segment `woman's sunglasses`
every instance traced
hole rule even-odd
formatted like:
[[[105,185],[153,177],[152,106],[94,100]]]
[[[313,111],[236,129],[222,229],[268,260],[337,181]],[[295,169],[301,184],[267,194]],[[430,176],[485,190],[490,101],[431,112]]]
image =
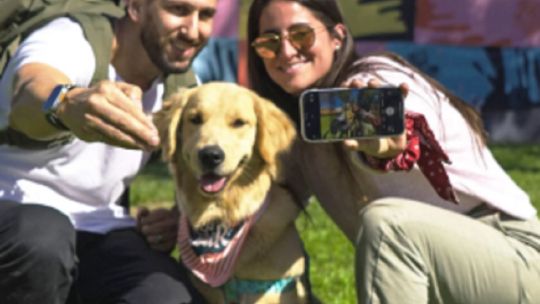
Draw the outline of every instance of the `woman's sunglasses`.
[[[287,33],[282,36],[276,33],[265,33],[256,38],[251,45],[259,56],[266,59],[272,59],[278,56],[281,46],[282,40],[286,38],[297,51],[307,51],[312,47],[315,41],[315,29],[306,24],[298,24],[290,27],[287,31]]]

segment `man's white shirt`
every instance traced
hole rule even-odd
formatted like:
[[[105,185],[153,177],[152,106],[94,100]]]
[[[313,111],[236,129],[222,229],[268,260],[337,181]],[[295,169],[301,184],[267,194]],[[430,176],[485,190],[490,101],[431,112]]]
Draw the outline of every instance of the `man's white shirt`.
[[[51,206],[61,211],[69,217],[77,229],[91,232],[104,233],[113,229],[133,226],[134,222],[125,209],[118,205],[119,200],[130,183],[149,158],[149,153],[138,150],[131,150],[115,147],[100,143],[89,143],[76,139],[67,145],[43,150],[27,150],[0,144],[0,199]],[[69,18],[59,18],[49,23],[29,36],[21,45],[2,76],[0,84],[0,128],[6,128],[11,107],[13,74],[22,66],[29,63],[42,63],[52,66],[67,75],[75,85],[88,86],[95,71],[95,58],[90,45],[85,38],[81,27]],[[160,80],[156,79],[151,88],[143,93],[143,108],[149,115],[161,108],[164,86]],[[109,80],[122,81],[110,64],[109,69]]]

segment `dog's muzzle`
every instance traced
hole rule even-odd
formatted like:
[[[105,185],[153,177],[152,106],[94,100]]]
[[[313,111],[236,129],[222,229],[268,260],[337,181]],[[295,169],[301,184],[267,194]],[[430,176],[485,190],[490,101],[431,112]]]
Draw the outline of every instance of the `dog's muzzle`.
[[[211,146],[207,146],[198,151],[198,156],[201,167],[204,173],[199,179],[201,190],[205,193],[210,194],[214,194],[220,192],[226,185],[227,181],[227,177],[219,175],[215,172],[218,167],[224,162],[225,158],[225,154],[221,148],[215,144]]]
[[[198,157],[204,171],[211,171],[220,165],[224,161],[225,155],[223,151],[219,146],[214,145],[205,147],[198,152]]]

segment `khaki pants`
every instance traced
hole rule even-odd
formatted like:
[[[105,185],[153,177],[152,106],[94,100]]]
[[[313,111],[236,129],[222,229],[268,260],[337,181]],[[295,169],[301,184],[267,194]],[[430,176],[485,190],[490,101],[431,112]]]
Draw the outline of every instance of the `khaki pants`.
[[[356,269],[357,288],[359,303],[380,303],[413,304],[430,303],[487,304],[540,303],[540,224],[537,218],[526,221],[517,220],[501,214],[482,212],[466,216],[422,203],[403,199],[390,198],[373,202],[361,212],[361,226],[357,240]]]

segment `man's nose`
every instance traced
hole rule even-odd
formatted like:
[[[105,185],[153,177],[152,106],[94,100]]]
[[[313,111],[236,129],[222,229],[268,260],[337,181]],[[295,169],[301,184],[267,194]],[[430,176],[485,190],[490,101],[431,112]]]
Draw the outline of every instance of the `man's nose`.
[[[180,31],[182,35],[190,40],[198,40],[199,36],[199,18],[197,13],[193,13],[188,16],[186,16],[181,27]]]

